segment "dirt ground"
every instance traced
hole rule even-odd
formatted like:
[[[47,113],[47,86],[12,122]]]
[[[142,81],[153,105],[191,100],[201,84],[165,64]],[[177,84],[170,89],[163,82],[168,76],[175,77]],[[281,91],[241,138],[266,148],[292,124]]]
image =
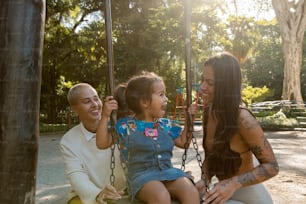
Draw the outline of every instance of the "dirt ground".
[[[306,204],[306,132],[296,131],[272,132],[267,133],[268,138],[273,148],[279,163],[280,167],[280,171],[278,175],[270,180],[266,181],[265,184],[271,193],[275,204]]]
[[[271,194],[275,204],[306,204],[306,131],[279,131],[277,132],[265,132],[265,133],[273,148],[279,163],[280,171],[277,176],[263,183]],[[58,134],[54,135],[45,135],[41,136],[39,144],[38,170],[37,174],[36,195],[36,204],[65,204],[68,198],[68,194],[70,190],[70,186],[64,174],[64,166],[60,154],[58,146],[62,134]],[[195,158],[195,152],[192,147],[188,152],[188,157],[186,161],[186,171],[191,170],[197,181],[200,174],[198,164]],[[174,153],[173,162],[175,166],[180,167],[182,161],[181,157],[183,150],[175,148]],[[199,153],[203,156],[203,151],[201,148],[201,130],[196,135],[199,148]]]

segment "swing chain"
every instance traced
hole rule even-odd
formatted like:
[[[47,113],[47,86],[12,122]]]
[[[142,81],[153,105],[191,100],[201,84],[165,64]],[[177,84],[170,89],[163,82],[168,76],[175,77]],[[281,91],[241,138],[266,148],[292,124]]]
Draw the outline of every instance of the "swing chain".
[[[187,135],[187,140],[188,142],[191,137],[191,139],[193,146],[193,147],[196,152],[196,158],[198,162],[198,164],[202,172],[202,160],[201,156],[199,152],[199,149],[196,138],[193,134],[192,132],[188,132]],[[182,163],[181,168],[184,172],[185,170],[185,165],[187,157],[188,146],[189,146],[187,141],[186,143],[184,145],[184,152],[182,156]]]
[[[110,123],[111,127],[110,131],[111,131],[112,140],[114,144],[111,147],[111,160],[110,167],[111,169],[110,182],[113,187],[115,183],[115,173],[114,175],[115,167],[115,143],[117,138],[116,137],[116,133],[115,126],[117,122],[117,117],[116,112],[112,112],[111,117]]]
[[[120,139],[118,133],[114,130],[112,133],[113,140],[116,145],[119,152],[121,166],[125,173],[127,172],[127,170],[126,163],[127,163],[126,159],[125,159],[123,154],[121,145],[123,144],[120,143]]]
[[[116,145],[119,151],[120,156],[120,160],[122,168],[124,171],[125,172],[127,171],[126,164],[126,162],[123,155],[121,151],[121,148],[119,142],[119,137],[115,130],[114,131],[114,127],[113,126],[113,131],[111,133],[114,143],[111,147],[111,162],[110,166],[111,170],[110,181],[111,185],[115,186],[114,185],[115,181],[115,176],[114,172],[115,168],[115,151]]]
[[[190,139],[191,136],[192,138],[192,132],[189,132],[188,130],[187,135],[186,139],[187,139],[185,144],[184,145],[184,153],[182,155],[182,163],[181,168],[184,172],[185,170],[185,165],[187,157],[187,154],[189,146],[188,142]]]
[[[196,152],[196,158],[198,162],[198,164],[202,172],[202,160],[201,156],[199,152],[199,149],[196,138],[192,135],[192,140],[193,146]]]
[[[111,162],[110,166],[111,170],[110,181],[111,185],[114,186],[115,180],[114,169],[115,171],[115,151],[114,153],[115,149],[115,145],[112,145],[111,148]]]
[[[126,163],[127,163],[126,159],[125,159],[123,154],[122,149],[120,142],[118,133],[115,133],[117,140],[116,142],[118,151],[119,151],[120,159],[121,166],[125,174],[127,173],[127,167]]]

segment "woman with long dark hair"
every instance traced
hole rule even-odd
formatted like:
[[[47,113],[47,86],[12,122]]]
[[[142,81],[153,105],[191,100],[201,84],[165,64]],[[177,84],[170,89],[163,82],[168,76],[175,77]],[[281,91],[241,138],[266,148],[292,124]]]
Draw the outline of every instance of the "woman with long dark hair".
[[[203,145],[205,152],[205,157],[203,169],[207,186],[213,177],[217,177],[219,182],[215,184],[213,188],[205,188],[205,203],[241,203],[254,204],[273,203],[272,198],[261,182],[271,178],[277,174],[279,170],[278,164],[272,149],[262,129],[254,116],[247,108],[242,106],[241,87],[241,73],[240,66],[236,58],[229,53],[224,52],[220,54],[213,56],[205,62],[201,82],[201,89],[202,97],[206,105],[203,117]],[[257,165],[254,164],[254,157],[258,160]]]

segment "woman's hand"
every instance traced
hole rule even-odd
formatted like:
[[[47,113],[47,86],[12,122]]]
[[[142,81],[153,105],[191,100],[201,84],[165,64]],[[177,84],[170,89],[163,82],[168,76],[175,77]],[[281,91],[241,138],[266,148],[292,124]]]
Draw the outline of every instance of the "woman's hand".
[[[231,178],[229,179],[223,180],[219,182],[209,191],[205,194],[204,204],[222,204],[226,201],[231,198],[235,191],[240,187],[237,186],[240,186],[237,181],[236,183],[233,178]]]
[[[98,195],[97,194],[96,200],[98,204],[107,204],[107,201],[110,200],[115,201],[121,199],[124,192],[122,191],[117,191],[112,185],[108,184],[109,185],[106,185]]]
[[[207,187],[204,181],[205,180],[200,179],[202,180],[197,181],[195,184],[196,187],[201,197],[201,199],[203,199],[207,193]]]

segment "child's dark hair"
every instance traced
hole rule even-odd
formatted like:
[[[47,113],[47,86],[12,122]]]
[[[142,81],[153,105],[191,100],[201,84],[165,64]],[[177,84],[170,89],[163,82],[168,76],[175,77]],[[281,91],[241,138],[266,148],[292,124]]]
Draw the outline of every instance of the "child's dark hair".
[[[122,83],[118,85],[117,85],[114,91],[114,98],[118,103],[119,108],[118,109],[117,114],[117,118],[119,119],[124,117],[130,114],[131,114],[131,112],[128,108],[126,101],[125,95],[127,84],[128,83]]]
[[[163,79],[159,76],[152,72],[144,72],[140,75],[138,75],[133,77],[129,80],[127,84],[125,96],[126,96],[126,101],[128,108],[136,114],[140,114],[142,111],[140,104],[141,100],[146,100],[150,101],[152,100],[151,95],[152,97],[152,85],[156,82],[162,82],[163,84]]]

